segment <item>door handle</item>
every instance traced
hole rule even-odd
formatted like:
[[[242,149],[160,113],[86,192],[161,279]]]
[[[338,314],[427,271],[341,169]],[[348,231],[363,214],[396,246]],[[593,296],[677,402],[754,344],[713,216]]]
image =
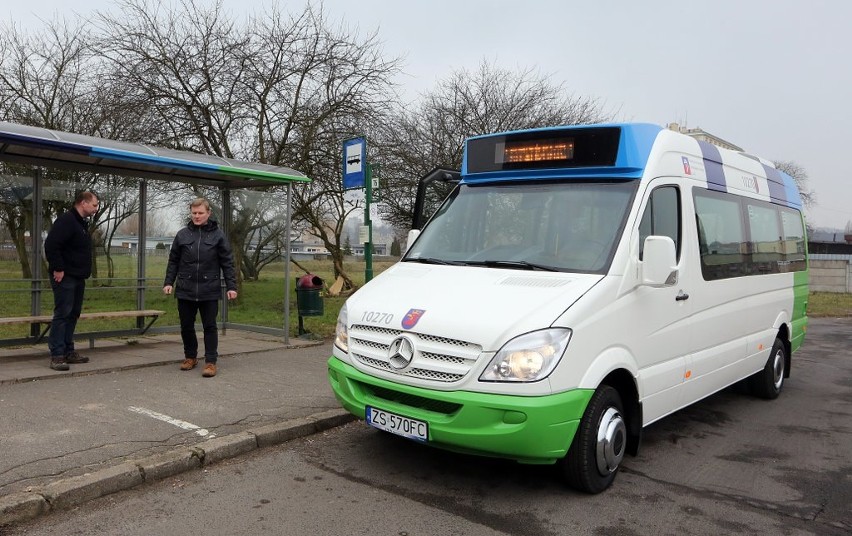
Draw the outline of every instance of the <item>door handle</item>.
[[[684,293],[681,289],[675,299],[677,301],[684,301],[688,299],[690,294]]]

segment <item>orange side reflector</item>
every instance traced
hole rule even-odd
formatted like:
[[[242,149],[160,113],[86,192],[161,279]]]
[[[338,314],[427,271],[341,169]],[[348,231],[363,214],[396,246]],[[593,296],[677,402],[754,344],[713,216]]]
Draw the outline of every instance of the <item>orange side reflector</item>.
[[[690,378],[691,374],[691,370],[687,370],[685,373],[684,377],[687,379]]]

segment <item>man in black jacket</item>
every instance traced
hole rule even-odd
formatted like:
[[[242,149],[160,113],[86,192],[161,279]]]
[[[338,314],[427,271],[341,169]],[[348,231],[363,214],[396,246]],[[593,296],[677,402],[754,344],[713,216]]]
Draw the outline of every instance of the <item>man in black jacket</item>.
[[[75,351],[73,338],[78,318],[81,314],[86,280],[91,275],[92,265],[92,242],[86,219],[91,217],[97,212],[99,205],[98,197],[91,191],[83,191],[76,196],[73,208],[56,219],[47,235],[44,245],[54,298],[54,312],[48,342],[51,357],[50,368],[62,371],[69,371],[69,364],[85,363],[90,360]]]
[[[164,294],[176,294],[185,357],[180,369],[186,371],[196,367],[198,359],[198,343],[194,325],[196,316],[200,313],[203,328],[205,365],[202,373],[203,377],[213,377],[217,373],[218,339],[216,320],[221,289],[220,277],[224,276],[228,300],[237,298],[237,289],[234,263],[231,248],[223,232],[211,218],[211,210],[208,200],[198,197],[190,205],[190,222],[176,234],[170,251],[163,288]]]

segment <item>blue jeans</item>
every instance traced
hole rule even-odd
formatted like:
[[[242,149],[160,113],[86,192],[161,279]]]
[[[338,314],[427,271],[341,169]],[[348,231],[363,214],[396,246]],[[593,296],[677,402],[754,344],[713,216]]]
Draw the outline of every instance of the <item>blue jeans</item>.
[[[198,352],[198,342],[195,330],[195,320],[198,313],[200,313],[202,325],[205,350],[205,362],[216,363],[218,355],[218,333],[216,323],[218,312],[218,300],[197,301],[178,299],[178,310],[185,358],[197,358]]]
[[[82,278],[65,275],[60,283],[56,282],[51,275],[51,283],[54,299],[54,309],[53,318],[48,339],[48,345],[52,359],[66,356],[74,351],[74,334],[79,317],[82,311],[83,300],[86,280]]]

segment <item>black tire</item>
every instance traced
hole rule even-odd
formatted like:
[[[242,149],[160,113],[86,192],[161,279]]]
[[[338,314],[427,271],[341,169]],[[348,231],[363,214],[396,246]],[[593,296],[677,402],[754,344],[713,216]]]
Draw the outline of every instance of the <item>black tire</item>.
[[[768,359],[762,371],[755,374],[749,379],[751,390],[754,395],[768,400],[775,399],[778,397],[783,387],[787,363],[787,356],[786,347],[781,339],[776,338]]]
[[[607,385],[601,385],[594,393],[586,409],[567,455],[560,463],[564,475],[568,483],[572,488],[591,494],[600,493],[609,487],[614,480],[627,447],[627,424],[625,420],[621,397],[615,389]]]

